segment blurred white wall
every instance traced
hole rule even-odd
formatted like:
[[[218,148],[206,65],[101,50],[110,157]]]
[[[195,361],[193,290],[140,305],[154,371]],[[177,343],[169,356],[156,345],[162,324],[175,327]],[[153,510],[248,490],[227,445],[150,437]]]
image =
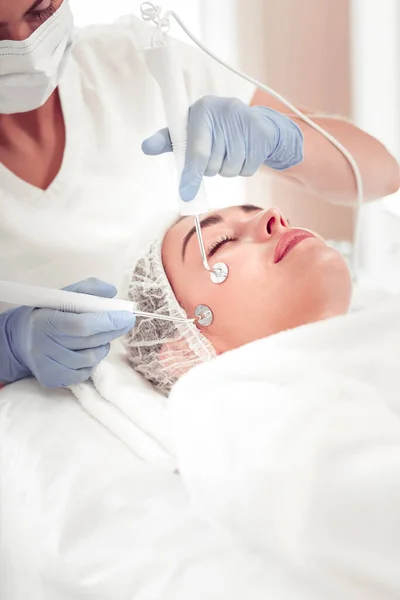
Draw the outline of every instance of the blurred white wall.
[[[357,124],[382,141],[398,160],[400,159],[400,3],[396,0],[352,0],[352,83],[354,119]],[[400,265],[400,197],[396,195],[365,207],[362,212],[362,262],[366,270],[378,274],[391,269],[398,272]]]
[[[396,0],[353,0],[351,17],[352,33],[351,39],[352,57],[352,74],[353,112],[355,121],[373,135],[379,137],[396,157],[400,160],[400,96],[399,91],[400,71],[399,67],[400,53],[400,3]]]
[[[239,4],[240,18],[239,40],[243,65],[247,71],[253,71],[256,76],[295,104],[315,111],[351,117],[350,56],[349,48],[350,28],[349,0],[250,0],[237,0]],[[252,202],[279,206],[294,224],[314,229],[329,239],[350,240],[353,232],[353,210],[328,204],[322,199],[295,185],[271,176],[264,171],[248,182],[248,197]]]

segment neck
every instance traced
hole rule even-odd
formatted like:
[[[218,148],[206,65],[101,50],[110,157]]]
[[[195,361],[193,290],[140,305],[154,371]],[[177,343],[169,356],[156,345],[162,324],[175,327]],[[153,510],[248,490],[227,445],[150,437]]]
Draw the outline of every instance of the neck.
[[[22,136],[31,140],[39,144],[44,141],[48,137],[49,129],[53,127],[55,123],[62,113],[60,99],[57,89],[42,107],[26,113],[11,114],[11,115],[0,114],[0,146],[12,147],[16,145],[16,140],[20,141]]]

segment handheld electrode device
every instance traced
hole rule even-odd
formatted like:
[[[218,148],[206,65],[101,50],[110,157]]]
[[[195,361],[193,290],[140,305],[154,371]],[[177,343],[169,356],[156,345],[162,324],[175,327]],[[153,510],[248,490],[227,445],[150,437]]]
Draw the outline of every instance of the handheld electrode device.
[[[151,41],[151,45],[143,50],[146,64],[160,88],[174,155],[178,179],[178,186],[185,162],[187,142],[187,129],[189,117],[189,104],[180,53],[178,44],[169,38],[168,33],[170,26],[168,14],[162,19],[161,9],[146,2],[141,5],[143,19],[154,21],[157,27]],[[211,281],[216,284],[220,284],[224,282],[229,274],[227,264],[219,262],[211,267],[208,262],[201,231],[200,215],[208,212],[209,210],[205,188],[203,181],[196,197],[188,203],[178,199],[180,213],[184,216],[193,216],[203,265],[210,274]]]
[[[175,118],[179,119],[179,114],[174,100],[184,99],[186,91],[178,81],[179,76],[183,79],[179,53],[171,49],[172,44],[167,35],[170,29],[170,19],[174,19],[189,38],[206,54],[221,65],[243,79],[271,95],[282,103],[296,116],[328,140],[347,160],[353,172],[357,191],[357,201],[355,207],[353,249],[351,262],[353,281],[357,281],[359,270],[359,260],[361,236],[360,223],[360,211],[364,197],[362,177],[356,161],[348,150],[334,137],[273,89],[228,64],[213,53],[190,31],[176,12],[172,10],[162,13],[162,9],[151,2],[143,2],[140,7],[143,20],[153,22],[157,28],[154,37],[154,45],[161,47],[161,52],[151,61],[149,51],[145,52],[147,65],[159,83],[162,93],[169,126],[171,123],[174,130],[176,124]],[[182,211],[190,211],[192,207],[194,212],[182,212],[182,214],[195,214],[200,210],[206,210],[206,204],[201,202],[203,192],[200,193],[198,204],[190,207],[191,201]],[[202,242],[200,226],[197,222],[199,241],[204,265],[209,270],[207,262],[204,258],[204,246]],[[176,139],[176,146],[179,147],[180,136],[185,132],[178,132]],[[176,161],[181,160],[184,150],[180,149],[181,154],[179,159],[177,155],[179,151],[175,153]],[[179,108],[182,114],[180,122],[183,128],[183,109]],[[174,146],[175,140],[171,133],[171,140]],[[186,136],[181,138],[186,141]],[[163,66],[165,70],[161,73]],[[221,266],[217,264],[214,268]]]
[[[168,321],[194,323],[197,319],[189,319],[139,311],[136,310],[136,304],[127,300],[115,298],[104,298],[81,293],[23,284],[6,281],[0,281],[0,300],[6,303],[31,307],[34,308],[44,308],[79,314],[97,312],[120,311],[127,311],[132,313],[139,317],[144,317]]]

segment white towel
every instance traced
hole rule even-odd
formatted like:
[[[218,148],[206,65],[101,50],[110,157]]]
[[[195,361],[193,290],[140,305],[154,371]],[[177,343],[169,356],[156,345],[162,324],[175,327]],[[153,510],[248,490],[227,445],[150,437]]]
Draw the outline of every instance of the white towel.
[[[366,600],[400,599],[400,382],[400,295],[370,309],[281,333],[237,349],[195,369],[182,378],[171,392],[169,403],[179,472],[195,507],[208,522],[232,535],[240,545],[255,551],[272,552],[306,576],[317,576],[337,589],[339,597]]]
[[[145,460],[171,471],[176,471],[176,463],[171,447],[170,432],[167,422],[167,414],[164,398],[154,390],[152,386],[133,370],[126,360],[125,350],[121,342],[116,342],[113,346],[109,356],[94,370],[91,380],[80,385],[72,386],[71,390],[85,410],[94,418],[129,447],[136,455]]]

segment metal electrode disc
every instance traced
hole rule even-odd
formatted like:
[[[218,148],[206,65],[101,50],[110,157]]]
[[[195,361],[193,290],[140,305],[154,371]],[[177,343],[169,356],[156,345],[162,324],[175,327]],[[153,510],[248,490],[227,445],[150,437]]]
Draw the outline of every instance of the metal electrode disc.
[[[201,325],[206,327],[212,324],[213,320],[213,314],[211,310],[208,306],[204,305],[198,305],[195,310],[195,316],[198,317],[197,323]]]
[[[227,279],[229,270],[228,269],[227,265],[225,263],[219,262],[212,266],[212,270],[210,274],[211,281],[216,284],[220,284],[222,283]]]

